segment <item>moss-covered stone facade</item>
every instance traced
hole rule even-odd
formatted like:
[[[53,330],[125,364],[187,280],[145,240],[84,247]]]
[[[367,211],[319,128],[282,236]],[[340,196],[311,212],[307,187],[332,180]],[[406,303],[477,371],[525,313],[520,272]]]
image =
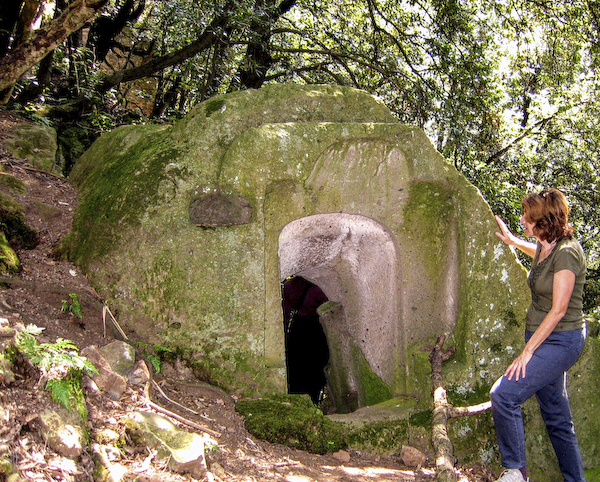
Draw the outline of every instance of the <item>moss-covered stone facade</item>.
[[[428,353],[437,336],[445,332],[457,351],[445,372],[448,392],[465,401],[480,401],[522,345],[523,320],[529,297],[524,271],[511,251],[494,236],[496,225],[489,208],[476,189],[439,154],[419,128],[399,124],[385,106],[363,91],[333,86],[299,86],[289,84],[229,94],[204,102],[175,125],[121,127],[102,137],[80,158],[70,177],[80,190],[79,206],[68,245],[72,258],[86,270],[124,326],[183,354],[197,375],[241,395],[282,393],[286,392],[284,337],[281,302],[281,283],[287,276],[300,275],[320,286],[331,302],[320,313],[332,355],[330,373],[340,390],[335,396],[354,396],[360,408],[390,397],[413,401],[408,413],[420,413],[431,407]],[[488,420],[485,433],[475,436],[482,458],[494,448]],[[580,400],[590,404],[590,394],[574,394],[575,414],[581,421],[587,410],[579,407]],[[588,464],[597,464],[600,459],[594,444],[582,447]],[[588,380],[587,368],[581,368],[581,380]],[[535,407],[528,410],[528,418],[535,419]],[[477,431],[465,425],[461,432]]]

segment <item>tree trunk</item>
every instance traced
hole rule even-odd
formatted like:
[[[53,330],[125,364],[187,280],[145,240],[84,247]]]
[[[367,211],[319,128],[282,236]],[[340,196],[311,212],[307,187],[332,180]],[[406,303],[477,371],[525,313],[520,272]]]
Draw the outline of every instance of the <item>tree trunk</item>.
[[[137,20],[143,12],[145,5],[145,0],[138,0],[137,5],[135,0],[125,0],[125,2],[120,4],[116,14],[110,16],[102,16],[97,18],[90,29],[88,40],[88,47],[95,52],[96,61],[101,63],[105,60],[108,53],[117,43],[115,39],[123,30],[128,23]]]
[[[39,63],[38,72],[36,76],[36,82],[32,82],[25,87],[16,97],[15,101],[22,104],[25,104],[38,98],[42,93],[44,88],[50,83],[51,77],[51,70],[54,59],[54,49]]]
[[[55,50],[52,50],[41,60],[38,66],[36,77],[36,81],[29,84],[24,88],[16,98],[16,102],[24,104],[37,98],[41,95],[45,87],[50,83],[52,76],[52,66],[53,66]],[[66,0],[58,0],[55,5],[54,18],[58,18],[62,12],[66,9],[67,5]]]
[[[94,17],[109,0],[75,0],[58,18],[36,31],[30,40],[12,50],[0,60],[0,91],[10,88],[16,83],[23,74],[33,67],[69,35],[80,28],[90,19]]]
[[[40,0],[25,0],[21,9],[14,35],[13,48],[22,44],[29,40],[33,31],[33,25],[42,5]]]
[[[290,10],[295,4],[297,0],[285,0],[276,6],[276,0],[262,0],[260,5],[263,9],[265,13],[252,21],[250,28],[254,36],[254,40],[251,40],[246,51],[242,66],[239,71],[240,85],[241,89],[256,88],[261,87],[265,80],[268,71],[274,63],[274,60],[270,53],[269,44],[271,36],[271,28],[283,14]]]
[[[0,2],[0,58],[8,52],[10,45],[10,40],[15,30],[15,28],[19,19],[19,15],[24,2],[24,0],[12,0],[10,1],[7,0]]]

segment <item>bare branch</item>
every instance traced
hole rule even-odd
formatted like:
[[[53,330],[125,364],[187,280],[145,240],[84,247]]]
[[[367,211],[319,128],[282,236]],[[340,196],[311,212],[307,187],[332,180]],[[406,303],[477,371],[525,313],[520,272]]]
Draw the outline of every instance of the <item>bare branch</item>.
[[[540,120],[526,129],[518,136],[498,151],[493,154],[486,159],[485,163],[488,165],[493,164],[501,157],[513,147],[519,143],[523,139],[533,132],[534,129],[543,127],[554,118],[556,114],[553,115]]]

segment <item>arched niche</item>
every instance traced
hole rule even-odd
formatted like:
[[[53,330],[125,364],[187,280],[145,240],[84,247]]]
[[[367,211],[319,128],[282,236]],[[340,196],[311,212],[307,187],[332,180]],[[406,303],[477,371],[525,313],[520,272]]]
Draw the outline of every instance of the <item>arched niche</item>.
[[[329,213],[310,216],[295,220],[286,225],[280,233],[278,251],[280,267],[280,282],[291,276],[301,276],[319,286],[332,304],[322,318],[323,327],[327,335],[332,355],[338,349],[337,364],[344,360],[356,366],[333,367],[339,379],[333,380],[349,392],[355,392],[357,408],[369,403],[369,394],[365,392],[363,376],[366,368],[357,360],[363,356],[369,370],[385,384],[392,386],[397,363],[400,330],[397,250],[393,237],[385,227],[373,220],[364,216],[342,213]]]

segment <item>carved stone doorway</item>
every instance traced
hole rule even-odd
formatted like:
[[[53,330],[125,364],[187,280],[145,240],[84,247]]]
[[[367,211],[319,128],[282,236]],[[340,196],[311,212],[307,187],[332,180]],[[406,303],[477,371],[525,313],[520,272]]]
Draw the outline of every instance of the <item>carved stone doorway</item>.
[[[398,359],[401,331],[399,327],[398,272],[397,250],[391,234],[382,225],[367,217],[342,213],[334,213],[310,216],[296,220],[285,226],[279,237],[280,279],[282,283],[289,277],[302,277],[320,288],[329,301],[320,305],[319,318],[328,342],[330,360],[327,370],[328,388],[337,412],[344,413],[390,398]]]

